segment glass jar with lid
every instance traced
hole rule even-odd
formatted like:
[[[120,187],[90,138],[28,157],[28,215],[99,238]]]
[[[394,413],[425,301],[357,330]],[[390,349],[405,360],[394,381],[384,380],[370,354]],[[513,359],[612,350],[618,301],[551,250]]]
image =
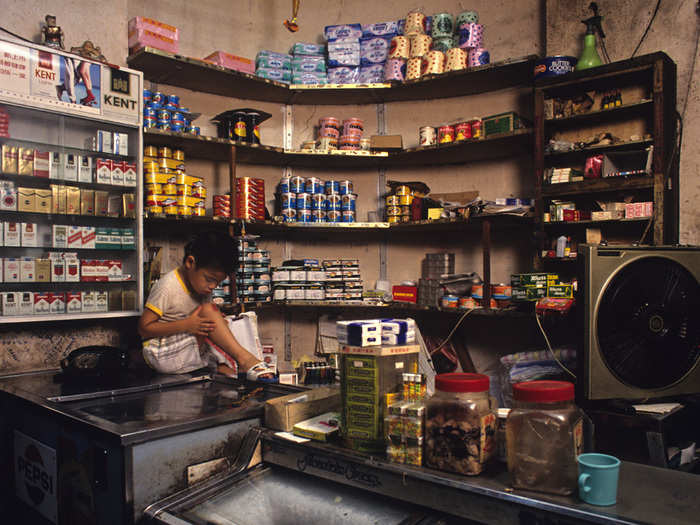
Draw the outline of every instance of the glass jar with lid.
[[[469,475],[476,475],[482,472],[485,464],[496,451],[495,440],[496,408],[495,403],[489,396],[489,377],[481,374],[464,373],[437,374],[435,381],[435,393],[426,403],[425,465],[432,468]]]
[[[507,461],[513,487],[555,494],[566,495],[573,493],[577,487],[577,456],[584,451],[584,436],[588,438],[591,431],[590,419],[574,404],[574,384],[563,381],[531,381],[513,385],[514,406],[506,419],[506,437]]]

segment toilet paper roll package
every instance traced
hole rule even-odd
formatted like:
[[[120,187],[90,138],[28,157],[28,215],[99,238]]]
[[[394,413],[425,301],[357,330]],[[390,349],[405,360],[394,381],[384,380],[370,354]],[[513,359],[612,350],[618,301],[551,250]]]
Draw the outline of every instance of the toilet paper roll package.
[[[326,26],[324,29],[324,35],[327,41],[329,42],[341,39],[358,39],[362,37],[362,26],[358,23],[351,24],[335,25]]]
[[[353,66],[359,66],[361,57],[360,50],[360,43],[359,38],[355,40],[344,40],[329,42],[328,45],[328,67]]]
[[[327,73],[328,83],[335,84],[350,84],[359,82],[360,67],[336,67],[334,68],[329,68]]]
[[[391,37],[383,36],[373,37],[361,38],[360,43],[361,61],[360,65],[365,66],[384,63],[387,59],[391,43]]]

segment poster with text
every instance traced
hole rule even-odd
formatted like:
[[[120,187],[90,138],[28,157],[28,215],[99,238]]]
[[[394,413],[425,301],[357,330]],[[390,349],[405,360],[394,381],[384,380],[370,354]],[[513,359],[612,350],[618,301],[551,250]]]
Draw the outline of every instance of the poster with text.
[[[7,42],[0,41],[0,94],[13,99],[22,100],[28,99],[30,92],[30,62],[29,49],[25,47]]]
[[[132,124],[140,124],[141,110],[139,105],[141,98],[140,78],[136,74],[120,69],[102,66],[102,113],[105,117]]]

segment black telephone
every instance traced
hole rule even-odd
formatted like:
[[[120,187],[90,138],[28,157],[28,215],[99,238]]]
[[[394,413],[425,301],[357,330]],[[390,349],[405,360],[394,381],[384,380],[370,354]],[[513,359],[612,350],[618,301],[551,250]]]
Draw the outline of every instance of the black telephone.
[[[99,345],[82,347],[71,351],[68,356],[60,361],[61,368],[64,374],[68,376],[83,377],[95,377],[111,375],[126,371],[129,363],[128,354],[126,350],[110,346],[100,346]]]

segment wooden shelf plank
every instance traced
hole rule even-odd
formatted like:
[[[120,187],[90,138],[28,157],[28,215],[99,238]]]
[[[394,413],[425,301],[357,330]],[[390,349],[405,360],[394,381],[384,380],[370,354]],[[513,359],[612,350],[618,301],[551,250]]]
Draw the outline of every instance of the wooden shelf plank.
[[[551,197],[592,193],[598,193],[625,190],[631,190],[652,189],[654,184],[653,177],[649,176],[637,176],[633,177],[613,177],[597,179],[588,179],[581,182],[563,183],[542,186],[542,197]]]
[[[586,113],[579,114],[568,117],[545,119],[545,123],[549,125],[560,125],[576,124],[590,120],[601,121],[610,118],[619,118],[626,114],[639,114],[641,110],[650,111],[653,107],[653,100],[645,99],[637,102],[626,104],[609,109],[605,109],[590,111]]]
[[[64,321],[87,320],[116,318],[137,317],[141,315],[141,311],[116,311],[114,312],[105,312],[66,314],[52,314],[42,315],[38,314],[29,316],[0,316],[0,324],[12,324],[57,321]]]
[[[171,54],[147,47],[128,57],[127,62],[130,67],[143,71],[146,80],[229,97],[289,104],[306,105],[369,104],[396,101],[433,99],[469,95],[518,86],[531,86],[534,62],[537,57],[533,55],[510,59],[468,70],[447,73],[385,87],[368,87],[364,85],[315,87],[298,89],[279,82],[263,79],[254,75],[238,72],[197,59]]]
[[[653,219],[650,217],[645,217],[643,218],[615,219],[605,220],[593,220],[571,221],[552,221],[543,223],[544,226],[550,228],[584,227],[589,226],[624,224],[643,224]]]
[[[639,141],[629,141],[621,143],[609,145],[593,146],[571,151],[561,152],[545,153],[544,158],[548,161],[553,162],[568,161],[572,159],[577,159],[606,152],[619,151],[643,150],[649,146],[653,145],[654,140],[643,140]]]

